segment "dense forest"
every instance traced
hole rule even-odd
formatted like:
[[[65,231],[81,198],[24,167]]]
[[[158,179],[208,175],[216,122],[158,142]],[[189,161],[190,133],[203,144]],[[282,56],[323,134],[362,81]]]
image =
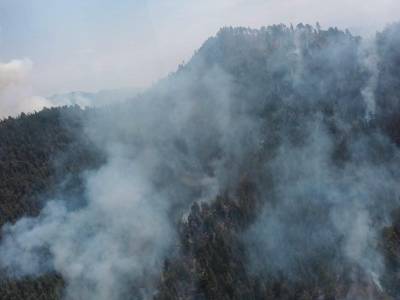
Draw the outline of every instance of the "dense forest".
[[[394,24],[377,34],[373,41],[365,41],[347,31],[300,24],[295,27],[279,25],[258,29],[226,27],[205,42],[188,63],[132,100],[112,106],[82,109],[77,106],[54,108],[2,120],[0,124],[0,223],[2,227],[0,253],[0,299],[357,299],[398,299],[400,295],[400,60],[400,24]]]

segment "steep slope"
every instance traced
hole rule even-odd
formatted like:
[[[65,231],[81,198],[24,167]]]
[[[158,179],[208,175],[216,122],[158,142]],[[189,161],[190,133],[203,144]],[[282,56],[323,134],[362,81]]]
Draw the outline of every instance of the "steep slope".
[[[4,273],[0,292],[7,299],[53,299],[63,296],[68,298],[161,299],[397,299],[399,278],[398,202],[400,114],[400,56],[399,25],[393,25],[378,35],[374,47],[365,48],[360,38],[334,28],[325,30],[301,24],[294,29],[281,25],[255,30],[244,28],[225,28],[203,45],[189,63],[132,102],[105,109],[81,110],[77,107],[47,110],[31,115],[3,121],[0,125],[1,224],[16,222],[5,231],[6,246],[1,247],[0,257],[17,249],[21,254],[32,245],[23,243],[18,236],[38,238],[28,257],[35,259],[43,247],[60,260],[59,245],[66,246],[77,255],[67,259],[67,267],[57,259],[58,268],[25,270],[16,260],[2,262],[9,271],[19,270],[24,275],[11,279]],[[49,236],[32,235],[31,228],[48,228],[47,218],[52,220],[52,209],[42,199],[58,198],[70,199],[70,208],[55,210],[67,222],[54,225],[62,231]],[[132,208],[119,200],[124,191],[149,197]],[[136,265],[130,269],[112,262],[114,251],[129,266]],[[85,271],[67,268],[75,260],[87,267]],[[114,271],[110,277],[98,276],[107,267]],[[146,238],[164,239],[163,228],[170,237],[165,243]],[[132,189],[139,177],[144,190]],[[17,222],[23,215],[40,217]],[[116,206],[102,202],[103,194],[110,196],[107,200]],[[109,231],[118,237],[108,242]],[[127,168],[133,160],[134,173]],[[90,258],[80,256],[90,250]],[[90,243],[80,239],[82,233]],[[101,198],[100,204],[90,197]],[[139,218],[140,224],[130,220]]]

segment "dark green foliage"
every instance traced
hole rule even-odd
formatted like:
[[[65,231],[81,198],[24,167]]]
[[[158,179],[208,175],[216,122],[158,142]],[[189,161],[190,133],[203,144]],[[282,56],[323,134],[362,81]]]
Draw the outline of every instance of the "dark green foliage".
[[[0,226],[7,222],[13,222],[24,215],[36,215],[42,206],[40,196],[44,193],[50,194],[58,191],[53,190],[57,184],[69,177],[78,176],[81,171],[94,166],[98,163],[98,155],[93,155],[93,148],[88,141],[81,136],[82,126],[81,120],[87,113],[78,107],[46,109],[40,112],[28,115],[23,114],[17,119],[9,118],[0,122],[0,211],[1,215]]]
[[[64,285],[63,281],[61,277],[57,275],[50,274],[37,278],[27,278],[20,280],[6,280],[0,281],[0,298],[3,300],[53,300],[60,299],[62,295]]]
[[[78,196],[81,192],[81,180],[79,174],[83,171],[99,165],[101,157],[98,153],[95,154],[93,146],[82,136],[82,120],[86,118],[87,111],[82,110],[78,107],[65,107],[59,108],[45,109],[41,112],[28,115],[22,114],[17,118],[9,118],[0,122],[0,226],[8,222],[13,222],[24,216],[36,216],[43,206],[43,199],[56,196],[60,193]],[[63,280],[59,276],[50,274],[36,279],[30,278],[14,281],[0,278],[0,299],[58,299],[63,285]]]
[[[249,182],[244,181],[239,188],[235,198],[227,196],[217,198],[212,205],[205,203],[200,205],[194,203],[187,221],[182,223],[180,232],[181,242],[180,251],[176,257],[166,261],[161,278],[157,300],[190,299],[278,299],[296,300],[301,299],[347,299],[352,292],[358,296],[363,295],[368,299],[372,296],[375,300],[392,298],[381,293],[368,278],[363,278],[360,271],[360,277],[355,280],[349,277],[350,269],[344,269],[340,276],[322,263],[315,266],[304,265],[301,281],[291,282],[284,275],[276,277],[262,277],[249,271],[247,257],[240,235],[251,223],[254,219],[254,215],[261,205],[256,199],[252,186]]]
[[[383,237],[382,244],[383,250],[385,254],[385,260],[386,272],[384,276],[385,287],[391,295],[397,299],[400,295],[398,288],[400,281],[400,276],[399,272],[400,266],[400,209],[393,213],[393,222],[392,226],[386,227],[383,231]]]

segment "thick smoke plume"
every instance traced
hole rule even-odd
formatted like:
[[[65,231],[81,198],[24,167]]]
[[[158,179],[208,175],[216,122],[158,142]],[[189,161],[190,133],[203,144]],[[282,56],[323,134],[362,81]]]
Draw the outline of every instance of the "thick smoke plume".
[[[254,267],[260,271],[278,275],[282,272],[294,280],[303,280],[308,276],[318,276],[313,269],[317,265],[330,268],[352,266],[361,268],[375,279],[382,274],[383,268],[381,255],[378,248],[380,230],[391,222],[389,215],[399,204],[400,189],[396,183],[399,179],[399,152],[389,140],[379,135],[361,136],[349,142],[348,148],[349,161],[344,165],[339,165],[334,162],[332,156],[335,150],[334,142],[323,123],[317,119],[308,124],[306,143],[298,146],[285,142],[280,146],[274,159],[265,166],[274,174],[272,190],[274,196],[269,195],[268,203],[260,217],[247,233],[250,251],[254,257]],[[385,153],[392,153],[387,157],[382,157]],[[264,258],[264,264],[260,264],[260,259]]]
[[[188,64],[131,102],[92,110],[86,123],[85,132],[95,147],[103,151],[106,161],[102,167],[85,175],[85,192],[79,205],[67,198],[50,200],[37,218],[22,218],[18,223],[5,225],[0,252],[0,263],[11,275],[18,277],[57,271],[66,281],[65,299],[104,299],[151,298],[165,258],[178,248],[177,225],[194,202],[211,201],[217,196],[232,194],[243,176],[252,182],[263,208],[242,237],[249,257],[249,271],[267,278],[283,276],[293,282],[301,280],[319,281],[326,268],[337,274],[364,274],[381,290],[380,278],[385,268],[378,245],[380,230],[391,221],[390,214],[399,204],[399,151],[393,141],[379,125],[384,113],[398,98],[388,100],[380,95],[382,76],[393,78],[382,66],[392,54],[384,44],[374,45],[372,55],[364,55],[361,39],[336,29],[322,30],[300,24],[296,29],[280,25],[258,30],[225,28],[215,37],[208,40]]]
[[[234,136],[251,138],[254,125],[250,120],[240,118],[240,112],[230,111],[236,109],[229,93],[229,76],[217,68],[202,74],[196,67],[196,71],[176,75],[168,81],[163,82],[142,97],[129,104],[124,104],[110,108],[95,110],[86,127],[87,134],[98,148],[105,149],[107,163],[98,170],[86,175],[85,203],[78,207],[70,207],[68,199],[55,199],[49,202],[38,218],[25,218],[13,225],[6,226],[0,254],[4,266],[15,276],[36,275],[51,271],[59,272],[67,282],[66,299],[126,299],[127,295],[149,298],[154,291],[152,285],[161,270],[163,260],[176,242],[174,226],[194,201],[211,201],[229,180],[225,164],[230,160],[238,160],[247,146],[236,145],[230,129],[235,128]]]

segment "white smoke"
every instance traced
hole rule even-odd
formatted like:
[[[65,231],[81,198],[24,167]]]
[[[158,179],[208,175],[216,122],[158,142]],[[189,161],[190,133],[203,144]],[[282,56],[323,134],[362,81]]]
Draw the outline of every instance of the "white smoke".
[[[101,149],[105,149],[107,161],[103,167],[86,175],[85,196],[86,202],[78,207],[69,208],[68,199],[51,200],[37,218],[23,218],[13,225],[6,225],[0,250],[0,264],[14,276],[38,275],[51,271],[61,274],[67,283],[65,299],[125,299],[129,296],[135,299],[150,298],[154,291],[164,258],[168,255],[176,239],[175,225],[193,202],[213,199],[236,175],[237,170],[231,168],[228,160],[238,159],[247,148],[251,149],[253,145],[235,145],[232,135],[249,138],[256,133],[254,124],[240,117],[240,112],[235,113],[233,99],[230,95],[230,79],[222,70],[214,69],[202,75],[187,73],[183,76],[177,75],[169,81],[161,83],[143,98],[128,104],[96,110],[86,125],[87,136]],[[223,155],[210,161],[218,150]]]
[[[67,105],[78,105],[82,107],[105,105],[129,99],[137,94],[133,89],[124,89],[108,91],[101,91],[97,93],[86,93],[80,92],[57,95],[49,97],[44,97],[37,95],[33,89],[31,82],[34,75],[34,63],[29,59],[16,59],[5,63],[0,63],[0,118],[4,118],[10,116],[14,117],[23,112],[28,113],[39,111],[45,107],[51,107]]]
[[[32,61],[26,59],[18,60],[16,59],[6,63],[0,63],[0,117],[14,116],[22,112],[30,112],[41,109],[46,106],[50,106],[51,104],[48,100],[42,97],[32,95],[29,86],[29,78],[33,65]]]
[[[328,124],[343,135],[353,136],[352,129],[360,129],[363,125],[352,126],[346,118],[353,120],[351,101],[364,108],[356,99],[338,99],[336,116],[325,117],[315,112],[316,105],[326,104],[333,89],[343,88],[344,70],[357,75],[345,67],[358,57],[354,41],[345,39],[316,50],[317,64],[323,65],[324,80],[301,57],[300,45],[309,41],[297,35],[295,42],[286,45],[294,51],[295,69],[285,79],[291,82],[294,93],[278,102],[274,96],[270,97],[274,103],[263,102],[273,88],[280,89],[279,82],[250,78],[238,83],[218,67],[210,66],[198,55],[181,71],[164,81],[131,103],[94,111],[86,125],[87,136],[97,148],[104,150],[107,161],[100,169],[86,174],[85,201],[80,207],[69,207],[67,199],[51,200],[37,218],[23,218],[13,225],[7,225],[4,230],[4,240],[0,247],[0,263],[15,276],[35,275],[50,271],[59,272],[66,281],[66,299],[125,299],[128,294],[138,298],[149,298],[155,289],[157,275],[176,240],[175,224],[195,201],[204,201],[235,188],[244,172],[252,179],[253,168],[265,173],[255,179],[265,207],[246,237],[258,268],[266,268],[268,272],[280,271],[299,275],[297,266],[308,266],[307,262],[317,259],[324,261],[331,259],[340,266],[349,262],[362,268],[375,279],[381,271],[381,258],[376,249],[376,234],[387,221],[385,217],[397,203],[400,193],[397,182],[400,177],[398,165],[398,152],[388,140],[379,134],[364,135],[359,132],[354,133],[355,139],[347,143],[349,159],[342,166],[333,162],[333,152],[340,137],[334,136]],[[285,69],[286,57],[272,52],[263,67],[281,74]],[[265,31],[259,35],[247,35],[257,50],[262,49]],[[225,57],[218,51],[211,51],[209,59]],[[244,59],[250,50],[241,44]],[[231,65],[244,63],[231,57]],[[264,162],[257,161],[260,154],[268,157]],[[272,183],[262,181],[272,173]],[[394,154],[380,161],[382,153]],[[302,33],[314,34],[312,30],[303,29]],[[229,36],[229,29],[220,34]],[[270,147],[261,149],[264,142]],[[375,82],[368,82],[372,90]]]
[[[363,44],[364,46],[360,53],[362,64],[365,68],[368,74],[369,78],[366,83],[364,87],[361,91],[363,97],[366,104],[366,118],[371,119],[376,112],[376,103],[375,94],[378,83],[379,71],[378,67],[379,59],[377,52],[376,46],[375,42],[368,43],[364,42]]]
[[[10,267],[15,276],[28,275],[36,275],[53,270],[61,273],[68,285],[66,299],[117,299],[124,298],[124,293],[151,293],[149,282],[141,284],[142,290],[130,291],[125,288],[131,283],[132,287],[142,275],[148,273],[148,276],[157,275],[154,271],[160,268],[163,256],[170,245],[173,235],[165,207],[169,204],[144,180],[146,169],[139,161],[134,163],[126,158],[117,158],[88,178],[87,187],[87,204],[81,209],[70,211],[64,201],[52,201],[48,203],[39,218],[25,218],[13,225],[8,225],[5,229],[6,237],[0,252],[3,262]]]
[[[22,60],[13,60],[7,63],[0,63],[0,89],[2,90],[12,85],[17,84],[23,81],[28,75],[32,68],[32,62],[27,59]]]

